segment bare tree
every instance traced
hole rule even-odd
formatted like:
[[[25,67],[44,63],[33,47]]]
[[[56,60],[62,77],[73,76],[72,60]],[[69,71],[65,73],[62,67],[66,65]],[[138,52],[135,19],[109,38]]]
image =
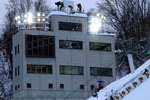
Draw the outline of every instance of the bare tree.
[[[118,49],[122,51],[121,53],[117,54],[116,59],[117,57],[117,62],[118,70],[124,69],[129,69],[128,65],[127,56],[125,56],[129,53],[132,53],[134,57],[136,67],[137,67],[144,62],[148,58],[146,55],[146,50],[148,42],[150,42],[149,35],[148,35],[150,32],[148,29],[148,28],[150,25],[148,22],[150,19],[150,4],[146,1],[148,0],[104,0],[103,3],[98,3],[98,7],[99,11],[100,12],[104,13],[107,18],[107,22],[113,29],[117,36],[116,41],[116,49]]]
[[[4,51],[0,51],[0,100],[11,100],[12,96],[12,91],[11,80],[9,78],[9,64],[10,62],[6,60],[6,58],[3,54]]]
[[[34,3],[34,7],[36,12],[42,12],[46,13],[50,12],[50,9],[48,5],[46,4],[49,3],[45,0],[36,0]]]

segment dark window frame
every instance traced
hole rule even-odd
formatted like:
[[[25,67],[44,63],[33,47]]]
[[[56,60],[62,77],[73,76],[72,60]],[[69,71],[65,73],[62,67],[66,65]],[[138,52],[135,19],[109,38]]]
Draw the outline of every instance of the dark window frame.
[[[68,40],[59,40],[59,48],[66,49],[71,49],[82,50],[83,48],[83,42],[82,41]],[[73,46],[74,44],[75,46]],[[76,44],[77,45],[75,45],[75,44]]]
[[[20,66],[18,66],[18,75],[20,75]]]
[[[112,68],[108,68],[100,67],[90,67],[90,75],[93,76],[104,76],[113,77],[113,72]]]
[[[60,89],[64,89],[64,84],[60,84]]]
[[[84,67],[82,66],[76,66],[64,65],[60,65],[59,67],[59,71],[60,75],[84,75]],[[67,72],[65,71],[68,70]],[[70,69],[70,73],[69,71]],[[76,71],[75,72],[75,70],[76,70]]]
[[[94,90],[94,85],[90,85],[90,89],[93,90]]]
[[[33,57],[48,58],[55,58],[55,38],[54,36],[38,35],[32,35],[26,34],[26,57]],[[47,42],[49,43],[45,43],[45,41]]]
[[[107,43],[93,42],[89,42],[89,50],[105,51],[110,52],[112,51],[111,43]],[[97,47],[97,48],[96,49],[96,47]]]
[[[49,85],[48,83],[49,89],[53,89],[53,84],[51,82]]]
[[[32,87],[31,83],[27,83],[27,88],[32,88]]]
[[[41,65],[31,64],[27,64],[27,73],[30,74],[53,74],[53,66],[51,65]]]
[[[15,55],[17,55],[17,47],[15,45]]]
[[[18,55],[20,51],[20,47],[18,43]]]
[[[64,31],[69,31],[78,32],[82,32],[83,31],[83,27],[82,23],[77,23],[69,22],[65,22],[59,21],[58,24],[59,30]]]
[[[18,89],[16,84],[15,89],[16,92]]]
[[[17,72],[17,67],[15,67],[15,76],[17,76],[18,70]]]
[[[83,84],[80,85],[80,90],[84,90],[85,88]]]

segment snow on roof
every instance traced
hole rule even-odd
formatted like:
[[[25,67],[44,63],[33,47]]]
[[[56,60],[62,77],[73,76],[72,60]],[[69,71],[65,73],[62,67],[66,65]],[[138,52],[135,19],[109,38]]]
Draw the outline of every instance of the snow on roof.
[[[61,15],[68,16],[81,17],[87,17],[87,14],[83,13],[79,13],[69,14],[63,11],[53,11],[47,15],[46,18],[48,18],[53,15]]]
[[[91,97],[88,100],[104,100],[112,94],[112,91],[115,91],[121,89],[121,87],[123,87],[127,83],[141,73],[143,73],[143,70],[147,68],[150,67],[150,60],[147,61],[142,65],[135,72],[131,74],[131,73],[116,81],[115,81],[106,87],[102,90],[100,92],[98,92],[98,99],[94,97]],[[134,92],[133,93],[129,95],[129,97],[126,97],[127,99],[124,98],[123,100],[148,100],[148,99],[138,99],[136,98],[136,99],[130,98],[132,94],[133,94]],[[146,86],[143,86],[144,87],[146,88],[149,89],[149,90],[146,90],[149,91],[149,92],[146,92],[149,93],[150,92],[150,88],[148,88],[150,83],[150,79],[147,80],[147,81],[145,81],[146,82],[145,85],[148,85],[147,87]],[[147,93],[144,91],[144,88],[143,88],[143,92],[141,92],[141,96],[142,96],[142,93],[144,92],[144,93]],[[142,88],[142,85],[139,87],[139,91]],[[136,91],[136,89],[138,90],[138,88],[135,89],[135,90],[132,91]],[[149,84],[147,82],[149,82]],[[134,94],[137,95],[137,94]],[[149,98],[150,98],[150,95]],[[135,92],[135,93],[137,93]],[[143,85],[144,85],[144,84]],[[128,95],[127,95],[128,96]],[[143,95],[144,96],[144,95]],[[130,98],[130,99],[129,98]]]
[[[103,32],[105,33],[98,33],[98,35],[104,35],[115,36],[115,34],[109,33]]]

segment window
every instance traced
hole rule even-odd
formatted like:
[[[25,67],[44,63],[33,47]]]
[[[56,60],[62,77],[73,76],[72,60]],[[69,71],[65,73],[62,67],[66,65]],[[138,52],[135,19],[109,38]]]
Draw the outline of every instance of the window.
[[[19,54],[19,50],[20,48],[18,43],[18,45],[18,52]]]
[[[90,42],[89,44],[90,50],[94,50],[107,51],[111,51],[111,44],[106,43],[102,43]]]
[[[15,45],[15,56],[17,53],[17,47]]]
[[[20,67],[18,65],[18,76],[20,73]]]
[[[15,67],[15,76],[17,76],[17,67]]]
[[[61,65],[60,68],[60,74],[65,75],[83,75],[83,67],[81,66],[69,66]]]
[[[15,86],[15,91],[17,91],[17,86]]]
[[[60,40],[59,43],[59,48],[70,49],[82,49],[82,41],[78,41],[64,40]]]
[[[55,57],[55,40],[53,36],[49,36],[33,35],[26,35],[26,56],[29,57],[48,57],[52,58]]]
[[[90,88],[92,90],[94,90],[94,85],[91,85]]]
[[[81,23],[77,23],[63,22],[59,22],[59,30],[63,30],[70,31],[82,32],[82,24]]]
[[[53,88],[53,84],[49,84],[49,89],[52,89]]]
[[[84,85],[80,85],[80,90],[84,90]]]
[[[94,67],[90,67],[90,75],[97,76],[112,76],[112,68],[106,68]]]
[[[37,65],[27,64],[27,73],[31,73],[44,74],[52,74],[52,65]]]
[[[27,83],[27,88],[31,88],[31,83]]]
[[[60,84],[60,89],[64,89],[64,84]]]
[[[20,85],[18,85],[18,90],[20,87]]]

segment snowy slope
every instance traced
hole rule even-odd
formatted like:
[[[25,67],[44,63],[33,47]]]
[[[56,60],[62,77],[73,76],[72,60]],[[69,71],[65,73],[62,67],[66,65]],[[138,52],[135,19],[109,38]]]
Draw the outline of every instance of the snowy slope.
[[[99,92],[98,94],[98,99],[97,98],[97,97],[91,97],[87,100],[100,100],[104,100],[111,96],[113,94],[123,89],[123,87],[124,89],[126,85],[131,84],[131,81],[136,80],[136,78],[141,77],[139,76],[143,75],[143,73],[146,68],[149,69],[150,69],[150,60],[148,60],[148,61],[138,68],[134,73],[126,75],[126,76],[112,83]],[[150,87],[147,85],[150,84],[150,79],[145,80],[142,84],[141,84],[134,89],[121,100],[132,100],[130,99],[134,100],[148,100],[150,99],[146,99],[147,98],[146,97],[150,98],[150,95],[147,95],[145,96],[142,94],[146,93],[150,93]],[[143,96],[145,97],[145,99],[143,99]],[[136,96],[138,95],[139,97]],[[134,98],[136,99],[133,99]]]
[[[143,84],[140,85],[130,93],[121,100],[150,100],[150,94],[149,96],[150,90],[150,85],[149,87],[150,83],[150,79],[146,80]]]

